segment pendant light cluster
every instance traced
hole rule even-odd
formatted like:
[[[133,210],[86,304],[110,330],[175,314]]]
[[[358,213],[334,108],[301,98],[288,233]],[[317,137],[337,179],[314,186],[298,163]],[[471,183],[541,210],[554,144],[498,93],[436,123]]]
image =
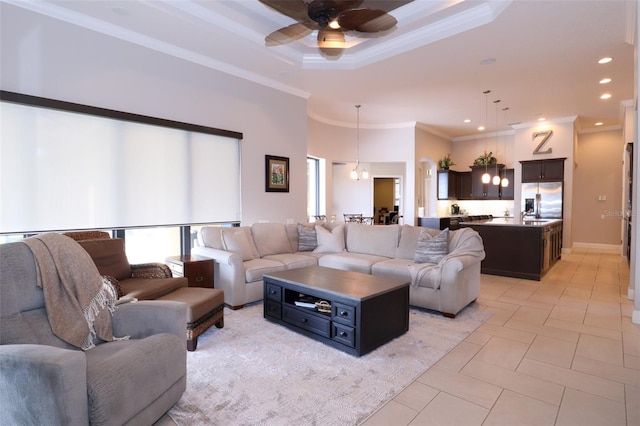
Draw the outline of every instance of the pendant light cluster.
[[[368,179],[369,175],[366,169],[362,168],[361,170],[359,167],[359,150],[360,146],[359,131],[359,112],[361,105],[355,105],[357,116],[356,136],[357,144],[357,156],[356,165],[354,169],[350,172],[350,178],[354,180],[359,180],[363,179],[364,180]]]
[[[508,187],[509,181],[507,177],[501,178],[498,167],[498,163],[496,158],[495,171],[495,175],[492,177],[488,170],[488,164],[489,158],[485,164],[485,172],[482,176],[482,183],[487,184],[491,183],[496,186]],[[495,149],[496,155],[498,148],[498,104],[502,101],[498,99],[493,101],[495,108]],[[492,92],[489,90],[482,92],[485,96],[485,125],[480,129],[485,131],[488,120],[488,95]],[[504,139],[504,152],[506,157],[506,129],[503,133]],[[485,155],[488,148],[488,137],[485,137]],[[505,126],[506,124],[506,111],[510,108],[506,107],[502,109],[505,113]]]
[[[504,187],[508,187],[509,185],[509,181],[505,174],[505,175],[501,181],[501,186]],[[506,145],[506,128],[503,133],[503,137],[505,158],[505,164],[506,162],[506,154],[507,150]],[[502,109],[504,112],[504,122],[506,126],[507,121],[507,117],[506,117],[508,109],[510,108],[506,107]]]

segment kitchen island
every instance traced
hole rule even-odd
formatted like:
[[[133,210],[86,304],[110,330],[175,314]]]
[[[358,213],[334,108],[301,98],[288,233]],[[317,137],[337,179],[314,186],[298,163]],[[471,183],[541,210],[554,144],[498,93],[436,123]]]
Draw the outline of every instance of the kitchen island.
[[[563,221],[559,219],[543,219],[494,218],[486,220],[477,220],[459,223],[461,227],[471,227],[479,233],[483,240],[486,256],[481,265],[481,272],[485,274],[522,278],[539,281],[542,277],[561,257]]]

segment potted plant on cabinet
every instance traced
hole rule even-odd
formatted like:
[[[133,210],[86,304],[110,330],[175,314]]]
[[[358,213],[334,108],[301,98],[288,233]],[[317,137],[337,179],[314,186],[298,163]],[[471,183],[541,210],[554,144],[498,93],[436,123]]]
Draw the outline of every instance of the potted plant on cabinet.
[[[448,154],[438,161],[439,168],[442,170],[448,170],[450,166],[455,165],[455,164],[451,159],[450,154]]]
[[[487,153],[485,150],[484,154],[478,157],[474,160],[474,166],[480,166],[495,165],[497,162],[497,158],[492,155],[492,152]]]

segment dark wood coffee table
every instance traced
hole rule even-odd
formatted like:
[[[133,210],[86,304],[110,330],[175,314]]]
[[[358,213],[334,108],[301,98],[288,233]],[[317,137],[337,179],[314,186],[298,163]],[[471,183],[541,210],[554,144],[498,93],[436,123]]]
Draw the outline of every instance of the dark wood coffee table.
[[[264,275],[264,318],[351,354],[361,356],[405,333],[409,327],[409,283],[405,281],[359,273],[316,266],[311,266]],[[330,312],[326,313],[320,312],[314,307],[299,306],[301,301],[313,302],[322,300],[330,303]]]

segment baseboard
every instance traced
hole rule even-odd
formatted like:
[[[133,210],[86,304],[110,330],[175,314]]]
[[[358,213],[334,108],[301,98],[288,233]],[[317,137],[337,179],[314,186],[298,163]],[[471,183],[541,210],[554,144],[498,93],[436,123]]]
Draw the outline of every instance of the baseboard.
[[[616,251],[622,254],[622,245],[618,244],[609,244],[591,243],[573,242],[573,248],[582,248],[598,250]],[[563,252],[565,250],[563,247]]]

